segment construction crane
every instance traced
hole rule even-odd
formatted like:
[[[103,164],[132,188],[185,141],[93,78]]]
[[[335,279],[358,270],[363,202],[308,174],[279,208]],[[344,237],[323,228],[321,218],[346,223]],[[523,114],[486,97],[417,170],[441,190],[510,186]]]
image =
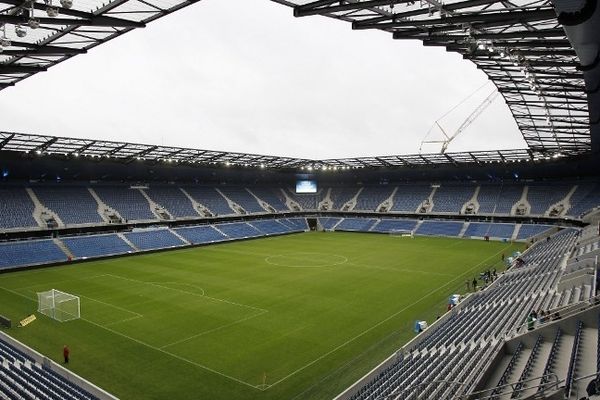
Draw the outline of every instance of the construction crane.
[[[476,108],[464,121],[454,133],[450,135],[446,132],[440,124],[440,120],[442,119],[452,111],[458,107],[458,105],[443,116],[436,120],[433,125],[427,133],[424,140],[421,143],[419,150],[421,152],[424,144],[440,144],[442,145],[440,153],[444,154],[452,141],[472,124],[498,96],[499,92],[494,88],[493,90]],[[435,125],[438,127],[446,139],[434,140],[426,140]],[[459,103],[459,105],[468,99],[468,98]],[[474,93],[473,94],[468,97],[471,97]]]

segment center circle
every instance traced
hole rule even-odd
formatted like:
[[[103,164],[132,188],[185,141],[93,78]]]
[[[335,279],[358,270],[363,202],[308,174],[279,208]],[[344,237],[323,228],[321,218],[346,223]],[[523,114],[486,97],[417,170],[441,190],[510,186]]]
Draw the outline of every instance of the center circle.
[[[347,262],[349,260],[345,257],[340,255],[315,252],[295,252],[291,253],[286,253],[269,256],[265,258],[265,262],[272,265],[293,268],[319,268],[339,265]]]

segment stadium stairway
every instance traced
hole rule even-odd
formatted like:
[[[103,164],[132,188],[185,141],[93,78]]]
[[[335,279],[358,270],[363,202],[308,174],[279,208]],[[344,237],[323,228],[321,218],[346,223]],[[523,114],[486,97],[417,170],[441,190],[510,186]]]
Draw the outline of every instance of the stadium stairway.
[[[600,305],[595,305],[583,311],[576,309],[576,313],[558,320],[549,321],[526,333],[518,336],[506,342],[491,362],[470,398],[474,399],[489,396],[490,399],[517,399],[548,398],[577,399],[586,396],[585,389],[594,374],[600,373],[599,329]]]
[[[135,246],[124,234],[125,233],[117,233],[117,236],[121,239],[132,248],[135,250],[133,251],[140,251],[140,249]]]
[[[185,245],[191,245],[192,243],[186,239],[186,238],[179,234],[176,230],[172,229],[169,229],[169,231],[183,242],[184,242]]]
[[[66,255],[66,256],[70,258],[70,259],[74,259],[75,257],[68,247],[59,239],[58,238],[54,238],[52,239],[58,248],[59,247]]]
[[[35,207],[33,212],[33,216],[39,226],[44,227],[48,225],[48,221],[54,220],[59,227],[64,227],[65,225],[57,213],[47,207],[43,204],[35,193],[30,187],[25,189],[31,199]]]

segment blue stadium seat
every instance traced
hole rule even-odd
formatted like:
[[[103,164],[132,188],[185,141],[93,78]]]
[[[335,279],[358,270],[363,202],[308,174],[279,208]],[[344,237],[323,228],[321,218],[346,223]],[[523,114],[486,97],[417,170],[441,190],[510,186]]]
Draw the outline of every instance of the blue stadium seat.
[[[128,253],[134,250],[116,234],[108,234],[104,235],[98,235],[74,237],[62,238],[61,240],[74,256],[80,258],[86,258],[122,254]]]
[[[213,227],[209,225],[203,226],[187,227],[177,228],[173,230],[183,237],[189,242],[193,244],[203,244],[208,243],[219,242],[229,239],[224,234],[218,231]]]
[[[250,214],[255,213],[265,213],[266,211],[260,205],[254,196],[251,195],[246,189],[242,187],[230,186],[222,186],[218,188],[221,192],[231,200],[241,206],[246,212]]]
[[[191,201],[178,187],[172,186],[153,186],[146,190],[146,192],[150,198],[163,207],[175,218],[197,218],[199,215],[194,208]]]
[[[229,206],[225,198],[212,187],[202,186],[185,186],[184,189],[199,203],[207,208],[215,215],[221,216],[226,215],[233,215],[235,213]]]
[[[123,186],[96,186],[92,188],[97,194],[106,204],[114,209],[125,219],[129,221],[148,220],[156,220],[157,218],[152,212],[148,201],[141,193],[138,189],[134,189]]]
[[[423,235],[446,236],[458,236],[461,231],[463,227],[463,222],[441,221],[425,221],[416,229],[416,234]]]
[[[33,217],[34,207],[33,202],[25,190],[23,186],[0,186],[0,229],[11,229],[33,227],[39,226]]]
[[[50,263],[55,262],[67,261],[67,255],[51,240],[34,240],[28,241],[0,243],[0,269],[12,267],[33,265]]]
[[[130,232],[123,235],[140,250],[151,250],[185,245],[185,243],[168,229],[157,229],[159,230],[138,231]]]
[[[37,186],[32,188],[39,199],[46,207],[55,212],[65,225],[86,224],[99,224],[104,222],[98,211],[98,204],[85,186],[67,186],[60,184],[55,185]]]

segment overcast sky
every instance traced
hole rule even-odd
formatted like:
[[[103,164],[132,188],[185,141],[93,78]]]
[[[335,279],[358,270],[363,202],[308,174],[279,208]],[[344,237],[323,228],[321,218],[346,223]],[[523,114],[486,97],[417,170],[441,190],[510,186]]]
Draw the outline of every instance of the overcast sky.
[[[107,43],[0,92],[0,129],[8,131],[146,143],[319,159],[343,157],[418,153],[421,142],[435,121],[486,82],[488,78],[470,62],[441,48],[426,48],[418,41],[396,41],[388,34],[377,31],[352,31],[350,24],[322,17],[294,18],[291,9],[267,0],[205,0]],[[482,116],[449,147],[449,151],[524,148],[525,143],[502,97],[498,97]],[[489,82],[484,88],[440,123],[446,131],[453,132],[494,87]],[[438,152],[439,146],[427,145],[423,152]],[[440,138],[437,129],[428,139]]]

